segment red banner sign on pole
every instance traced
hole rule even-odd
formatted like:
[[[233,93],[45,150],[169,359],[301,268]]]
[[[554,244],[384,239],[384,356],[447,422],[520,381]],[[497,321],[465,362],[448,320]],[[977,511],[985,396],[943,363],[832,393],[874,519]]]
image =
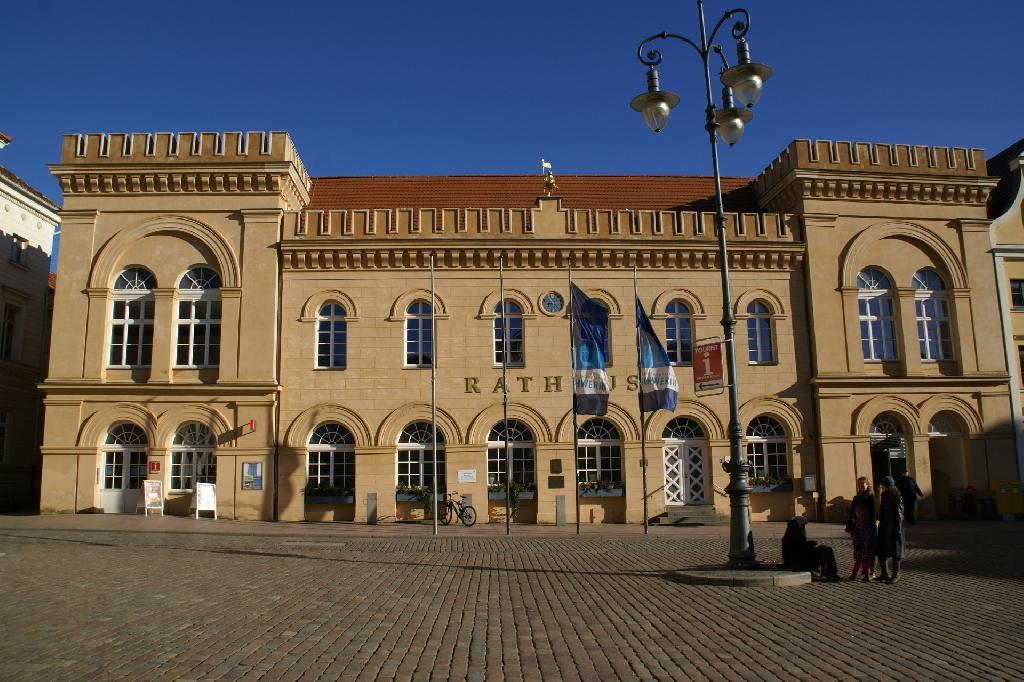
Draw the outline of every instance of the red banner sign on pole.
[[[694,387],[695,393],[724,388],[721,342],[717,341],[702,344],[694,347],[693,356]]]

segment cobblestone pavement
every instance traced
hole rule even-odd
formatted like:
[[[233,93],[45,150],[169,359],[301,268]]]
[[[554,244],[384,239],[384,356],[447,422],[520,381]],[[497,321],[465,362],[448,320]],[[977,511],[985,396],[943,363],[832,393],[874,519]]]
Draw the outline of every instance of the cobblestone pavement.
[[[151,517],[0,516],[0,680],[112,679],[558,679],[745,679],[786,678],[1021,679],[1024,675],[1024,526],[1018,523],[932,523],[910,528],[904,574],[897,584],[823,583],[784,588],[735,588],[680,585],[664,578],[667,570],[718,564],[727,555],[728,527],[654,528],[647,538],[638,527],[588,526],[577,539],[572,528],[516,527],[507,539],[503,526],[443,527],[438,539],[423,525],[278,524]],[[809,534],[835,546],[842,571],[850,570],[851,545],[840,527],[811,524]],[[778,561],[782,524],[754,524],[760,559]]]

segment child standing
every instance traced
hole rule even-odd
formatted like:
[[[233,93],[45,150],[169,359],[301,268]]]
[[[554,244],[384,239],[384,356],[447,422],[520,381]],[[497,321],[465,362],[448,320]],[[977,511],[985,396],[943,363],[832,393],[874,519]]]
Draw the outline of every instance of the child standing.
[[[866,583],[871,580],[873,569],[875,544],[877,540],[874,520],[870,518],[869,510],[863,506],[857,506],[854,511],[854,515],[851,533],[854,549],[854,560],[853,569],[849,581],[855,581],[859,570],[863,570],[863,579]]]

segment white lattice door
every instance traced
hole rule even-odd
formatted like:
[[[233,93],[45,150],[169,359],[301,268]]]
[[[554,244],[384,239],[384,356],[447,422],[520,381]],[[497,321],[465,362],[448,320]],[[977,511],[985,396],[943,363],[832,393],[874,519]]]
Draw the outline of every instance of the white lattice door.
[[[667,505],[696,504],[708,504],[706,449],[703,443],[686,441],[664,445],[663,451],[665,468],[665,501]]]
[[[682,445],[665,445],[663,449],[665,476],[665,505],[678,505],[685,504],[685,478],[683,458],[681,455]]]

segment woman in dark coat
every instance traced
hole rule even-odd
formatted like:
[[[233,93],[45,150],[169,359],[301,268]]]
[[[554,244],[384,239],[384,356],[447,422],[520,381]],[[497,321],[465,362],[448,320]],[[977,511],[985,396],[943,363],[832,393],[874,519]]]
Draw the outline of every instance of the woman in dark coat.
[[[787,528],[782,540],[782,552],[784,564],[793,571],[801,571],[820,572],[821,577],[827,580],[834,581],[839,579],[834,552],[830,546],[820,545],[815,541],[806,539],[806,518],[797,515],[787,523]]]
[[[903,530],[904,510],[902,497],[896,487],[894,479],[889,475],[882,479],[883,490],[879,508],[879,524],[878,528],[876,553],[878,557],[881,571],[879,579],[891,584],[897,581],[899,577],[899,567],[904,555],[904,537]],[[887,559],[892,559],[892,573],[887,570]]]

